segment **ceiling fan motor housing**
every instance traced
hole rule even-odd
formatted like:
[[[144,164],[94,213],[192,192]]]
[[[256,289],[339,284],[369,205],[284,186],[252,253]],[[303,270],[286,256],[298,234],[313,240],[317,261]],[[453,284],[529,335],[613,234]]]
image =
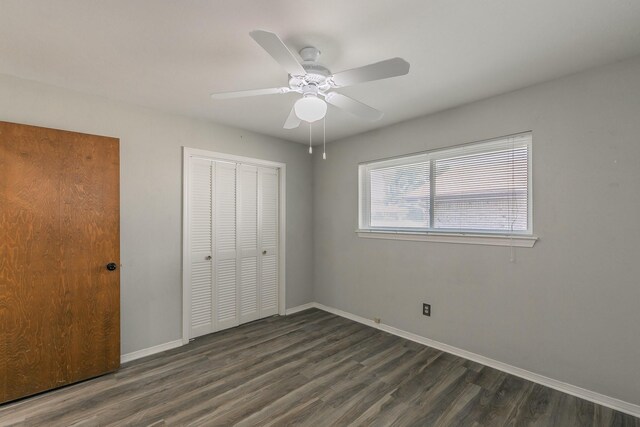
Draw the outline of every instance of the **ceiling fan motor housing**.
[[[290,76],[289,85],[291,89],[301,89],[305,86],[310,85],[314,85],[318,87],[325,85],[327,78],[331,75],[331,71],[323,65],[317,62],[321,52],[316,47],[305,47],[299,51],[300,57],[304,60],[301,64],[306,73],[304,76]]]

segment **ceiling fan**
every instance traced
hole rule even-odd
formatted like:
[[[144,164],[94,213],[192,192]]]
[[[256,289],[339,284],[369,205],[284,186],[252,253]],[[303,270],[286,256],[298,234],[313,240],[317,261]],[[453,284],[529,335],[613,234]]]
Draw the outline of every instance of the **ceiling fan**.
[[[214,99],[223,99],[295,92],[303,95],[295,103],[284,125],[285,130],[298,127],[302,120],[311,123],[325,117],[328,103],[361,118],[371,121],[379,120],[383,116],[382,112],[333,90],[360,83],[404,75],[409,72],[410,64],[402,58],[397,57],[357,68],[332,74],[329,69],[317,62],[321,52],[316,47],[306,47],[298,51],[303,62],[300,62],[275,33],[258,30],[250,32],[250,36],[278,62],[289,75],[289,87],[284,87],[217,93],[210,95]]]

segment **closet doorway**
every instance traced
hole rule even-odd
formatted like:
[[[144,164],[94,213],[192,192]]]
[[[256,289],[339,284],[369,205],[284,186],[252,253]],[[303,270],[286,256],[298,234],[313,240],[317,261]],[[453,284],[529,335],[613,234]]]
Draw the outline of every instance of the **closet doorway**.
[[[185,147],[183,171],[183,342],[204,335],[277,314],[284,314],[285,262],[285,164],[257,159],[236,156]]]

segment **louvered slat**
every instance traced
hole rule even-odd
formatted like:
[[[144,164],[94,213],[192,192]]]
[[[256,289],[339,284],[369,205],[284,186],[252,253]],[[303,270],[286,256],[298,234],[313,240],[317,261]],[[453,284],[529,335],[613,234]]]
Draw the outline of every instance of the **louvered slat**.
[[[237,312],[236,307],[237,303],[236,298],[236,259],[228,259],[226,260],[219,260],[217,263],[216,286],[217,296],[216,294],[217,307],[216,314],[218,322],[235,321]]]
[[[215,222],[216,250],[218,253],[224,251],[235,251],[236,247],[236,165],[222,162],[216,162],[215,173],[215,184],[216,188],[215,203],[215,211],[216,215]]]
[[[276,247],[278,238],[278,178],[276,169],[263,173],[262,188],[262,247]]]
[[[211,265],[210,261],[202,261],[204,262],[192,263],[191,305],[192,327],[196,328],[208,325],[211,325],[212,317],[211,294],[212,290],[211,281]]]
[[[258,222],[257,215],[257,168],[253,166],[243,165],[239,169],[239,181],[241,188],[240,234],[240,249],[245,250],[253,250],[257,249],[257,237],[258,233],[257,226]]]
[[[190,202],[191,228],[191,252],[211,252],[211,229],[212,225],[211,188],[211,162],[206,160],[198,159],[193,159],[191,167],[191,198]]]
[[[204,159],[192,158],[191,162],[190,201],[189,211],[190,217],[190,231],[191,269],[190,273],[191,297],[190,305],[191,315],[191,336],[193,337],[212,332],[214,328],[212,315],[213,311],[212,300],[212,262],[206,258],[211,255],[212,231],[212,162]]]
[[[278,171],[274,169],[268,169],[266,168],[261,170],[261,211],[262,215],[261,228],[261,235],[262,249],[267,253],[261,257],[260,278],[260,315],[265,316],[277,314],[278,310],[278,229],[279,225],[278,214],[279,199],[278,196],[279,186]]]
[[[238,195],[239,199],[238,210],[238,243],[240,263],[239,279],[240,283],[238,293],[239,315],[241,323],[258,319],[259,315],[258,310],[258,205],[258,167],[243,164],[238,166]]]
[[[247,257],[242,259],[241,266],[240,306],[240,312],[241,316],[253,316],[257,317],[258,306],[257,305],[258,294],[257,271],[257,261],[256,257]]]
[[[214,286],[216,304],[215,308],[216,330],[224,329],[238,324],[237,309],[237,254],[236,250],[237,230],[237,207],[236,164],[215,161],[215,194],[214,198],[215,206],[214,210],[215,262],[216,269]]]
[[[261,296],[261,310],[266,311],[277,310],[278,300],[278,286],[277,282],[278,278],[277,271],[277,256],[275,255],[267,255],[262,257]]]

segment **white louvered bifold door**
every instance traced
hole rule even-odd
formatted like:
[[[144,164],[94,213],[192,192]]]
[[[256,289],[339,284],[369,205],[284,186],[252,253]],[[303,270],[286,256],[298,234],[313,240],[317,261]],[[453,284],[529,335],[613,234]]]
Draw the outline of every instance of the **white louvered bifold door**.
[[[259,168],[258,175],[258,191],[259,213],[260,222],[259,227],[260,246],[262,250],[260,257],[260,292],[259,296],[260,308],[260,317],[270,316],[278,313],[279,289],[278,267],[279,263],[278,249],[279,233],[279,183],[278,170],[270,168]]]
[[[212,288],[212,161],[200,159],[191,159],[190,180],[189,214],[190,218],[189,247],[191,263],[190,270],[191,301],[190,306],[190,338],[214,332]]]
[[[239,325],[237,291],[238,283],[237,254],[236,176],[236,163],[215,162],[214,185],[214,201],[213,206],[214,218],[213,222],[214,232],[214,302],[215,329],[220,330],[234,326]]]
[[[187,276],[190,286],[189,304],[187,308],[189,322],[189,339],[276,314],[279,310],[279,244],[279,170],[231,162],[195,158],[190,159],[188,210],[189,221],[188,244],[190,262]]]
[[[239,322],[243,323],[259,319],[259,307],[258,258],[259,254],[258,247],[258,168],[250,165],[238,165],[238,187],[237,191],[238,199],[237,209],[238,213],[238,263],[239,267],[238,276],[238,302]]]

